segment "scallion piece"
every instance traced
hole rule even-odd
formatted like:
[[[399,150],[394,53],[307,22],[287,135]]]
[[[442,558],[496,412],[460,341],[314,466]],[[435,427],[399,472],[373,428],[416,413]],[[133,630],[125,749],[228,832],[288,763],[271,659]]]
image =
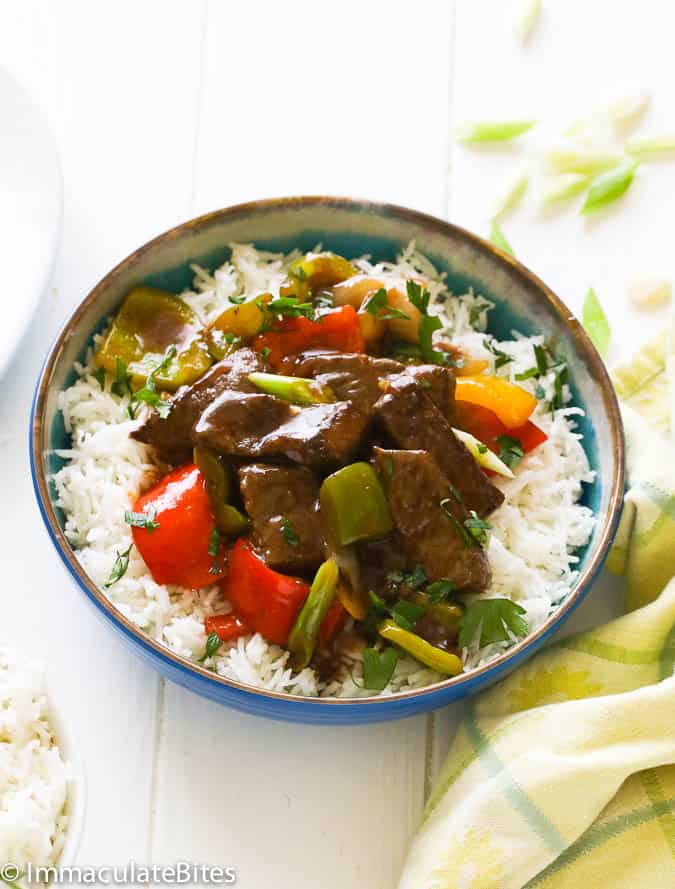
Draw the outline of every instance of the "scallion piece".
[[[546,207],[567,200],[583,191],[589,185],[589,176],[581,173],[565,173],[554,177],[550,177],[545,183],[541,198],[542,206]]]
[[[514,251],[503,232],[497,220],[493,219],[491,226],[490,237],[491,242],[500,249],[509,255],[514,256]]]
[[[602,358],[606,356],[611,334],[609,323],[593,288],[589,288],[584,303],[582,317],[583,325],[591,340]]]
[[[497,455],[471,434],[457,428],[453,428],[454,434],[465,446],[479,465],[506,477],[513,478],[513,472]]]
[[[508,187],[498,201],[493,214],[493,218],[500,219],[520,203],[527,190],[529,183],[529,177],[527,171],[523,171],[509,183]]]
[[[671,283],[668,279],[648,277],[634,280],[629,286],[629,295],[632,303],[638,308],[654,308],[669,302],[672,296],[672,287]]]
[[[624,162],[617,167],[598,176],[594,179],[581,209],[581,214],[589,214],[620,198],[627,191],[633,180],[639,161],[632,159]]]
[[[541,14],[542,6],[541,0],[525,0],[520,11],[516,25],[516,31],[521,43],[524,45],[528,42],[537,24]]]
[[[515,120],[511,121],[487,121],[466,123],[459,127],[457,134],[458,140],[465,143],[499,142],[511,140],[527,132],[536,124],[536,120]]]
[[[664,135],[632,140],[628,141],[625,147],[627,152],[632,156],[641,159],[656,157],[666,155],[675,154],[675,134],[664,134]]]
[[[551,148],[544,153],[544,157],[550,169],[558,173],[579,173],[589,175],[596,175],[617,166],[624,157],[619,153],[603,151],[590,148],[565,147]]]

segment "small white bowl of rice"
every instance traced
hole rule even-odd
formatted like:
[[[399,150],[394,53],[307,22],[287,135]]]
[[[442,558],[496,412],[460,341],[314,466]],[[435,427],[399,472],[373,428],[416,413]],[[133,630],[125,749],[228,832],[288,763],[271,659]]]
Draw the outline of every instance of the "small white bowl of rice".
[[[0,861],[4,867],[15,866],[18,870],[13,881],[11,870],[6,875],[10,882],[21,884],[20,875],[37,868],[72,864],[78,851],[84,822],[85,790],[82,768],[68,725],[68,721],[49,693],[43,665],[37,660],[24,657],[12,648],[0,643]]]

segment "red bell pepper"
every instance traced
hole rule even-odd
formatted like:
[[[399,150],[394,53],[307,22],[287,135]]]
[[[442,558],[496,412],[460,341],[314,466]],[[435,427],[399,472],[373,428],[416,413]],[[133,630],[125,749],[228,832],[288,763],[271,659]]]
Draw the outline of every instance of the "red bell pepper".
[[[193,590],[212,584],[224,576],[224,570],[213,574],[214,558],[208,552],[215,523],[203,477],[196,464],[188,464],[169,473],[156,485],[136,500],[133,506],[132,537],[155,582],[162,584],[176,584]],[[147,516],[147,521],[139,527],[142,515]]]
[[[223,594],[232,604],[239,618],[268,641],[284,646],[296,617],[309,592],[310,586],[301,579],[282,574],[269,568],[260,557],[255,554],[247,539],[241,537],[235,544],[230,554],[227,573],[223,583]]]
[[[321,646],[327,646],[340,631],[344,624],[347,616],[347,612],[341,602],[336,598],[329,608],[320,626],[318,638]]]
[[[250,628],[234,614],[210,616],[205,619],[204,625],[207,636],[214,632],[223,642],[232,641],[240,636],[249,634],[252,632]]]
[[[255,337],[252,343],[253,348],[260,352],[266,349],[266,360],[273,369],[278,369],[283,358],[288,355],[295,354],[305,350],[321,348],[338,350],[344,352],[365,352],[365,343],[356,311],[350,304],[324,313],[314,321],[304,317],[285,318],[276,323],[272,329]]]
[[[455,404],[458,427],[473,435],[499,456],[500,446],[496,439],[503,434],[520,441],[524,452],[528,453],[547,440],[547,434],[539,427],[530,421],[516,428],[507,428],[495,413],[486,408],[476,404],[457,401]]]
[[[309,593],[310,586],[302,579],[282,574],[268,567],[254,551],[246,538],[240,538],[235,544],[230,554],[227,574],[223,582],[223,593],[236,610],[236,615],[226,615],[237,620],[245,628],[228,638],[234,638],[247,632],[259,632],[267,641],[285,646],[296,618]],[[341,629],[346,618],[345,608],[335,599],[324,618],[319,631],[319,642],[326,646]],[[206,618],[205,630],[210,633],[209,622],[217,618]],[[224,638],[217,627],[211,627],[220,637]]]

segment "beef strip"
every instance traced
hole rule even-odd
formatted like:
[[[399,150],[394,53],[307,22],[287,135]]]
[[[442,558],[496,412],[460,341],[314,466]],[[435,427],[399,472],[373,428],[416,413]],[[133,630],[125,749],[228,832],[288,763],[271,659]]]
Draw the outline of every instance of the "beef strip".
[[[465,506],[450,496],[450,484],[431,454],[421,450],[386,450],[375,446],[374,451],[375,466],[385,486],[394,524],[400,536],[402,546],[411,563],[423,565],[429,582],[450,578],[459,590],[480,592],[486,589],[490,580],[490,569],[485,551],[462,532],[463,522],[469,515]],[[441,506],[441,500],[452,515],[448,516]]]
[[[389,378],[387,390],[375,405],[375,411],[391,439],[401,448],[425,450],[432,455],[468,510],[474,510],[481,517],[487,516],[503,502],[504,496],[489,480],[470,453],[454,434],[449,423],[425,392],[419,388],[407,373]]]
[[[259,393],[247,394],[229,391],[222,394],[204,410],[193,429],[192,437],[194,444],[206,446],[226,456],[262,460],[286,460],[312,467],[326,469],[349,462],[359,447],[365,434],[368,418],[347,401],[299,407],[270,395]]]
[[[318,521],[318,506],[319,484],[312,472],[303,467],[272,466],[256,463],[241,467],[238,472],[245,509],[252,520],[254,544],[270,567],[291,572],[301,572],[318,566],[323,558],[323,540]]]
[[[258,391],[248,380],[248,374],[265,369],[257,353],[247,348],[241,348],[211,367],[198,381],[191,385],[181,387],[171,399],[171,412],[164,420],[154,410],[140,428],[130,434],[133,438],[156,448],[163,459],[171,463],[181,463],[189,459],[192,451],[191,431],[193,426],[207,406],[225,391],[234,390],[245,392]]]
[[[365,412],[369,412],[382,393],[380,383],[390,376],[404,373],[414,378],[419,386],[423,388],[448,420],[452,422],[455,384],[454,376],[449,369],[438,365],[405,365],[398,361],[387,358],[377,358],[364,354],[323,351],[310,351],[287,357],[282,364],[282,372],[296,376],[312,378],[331,388],[338,400],[350,401]]]
[[[454,425],[454,415],[455,377],[450,369],[439,365],[410,365],[405,368],[405,374],[414,378],[419,388],[423,389],[429,398],[441,412],[451,425]]]
[[[312,351],[289,357],[283,362],[282,371],[296,376],[315,379],[322,384],[329,386],[339,401],[349,401],[365,413],[369,412],[382,393],[378,383],[389,375],[403,372],[404,366],[400,362],[385,358],[374,358],[364,354]]]
[[[360,542],[355,544],[356,552],[359,563],[361,585],[364,590],[372,590],[384,598],[395,600],[399,598],[398,587],[396,583],[391,581],[389,577],[403,574],[408,568],[408,563],[398,532],[394,532],[385,537],[378,540]]]

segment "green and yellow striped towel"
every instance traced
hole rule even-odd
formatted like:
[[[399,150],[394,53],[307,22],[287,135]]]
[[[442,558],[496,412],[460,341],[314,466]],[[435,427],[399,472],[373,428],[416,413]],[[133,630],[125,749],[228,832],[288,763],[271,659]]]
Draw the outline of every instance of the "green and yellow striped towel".
[[[628,614],[609,624],[557,643],[470,704],[428,804],[399,884],[399,889],[675,889],[675,530],[675,450],[668,439],[671,430],[663,339],[653,342],[632,364],[618,369],[615,382],[622,399],[626,432],[629,492],[611,568],[626,575]]]

